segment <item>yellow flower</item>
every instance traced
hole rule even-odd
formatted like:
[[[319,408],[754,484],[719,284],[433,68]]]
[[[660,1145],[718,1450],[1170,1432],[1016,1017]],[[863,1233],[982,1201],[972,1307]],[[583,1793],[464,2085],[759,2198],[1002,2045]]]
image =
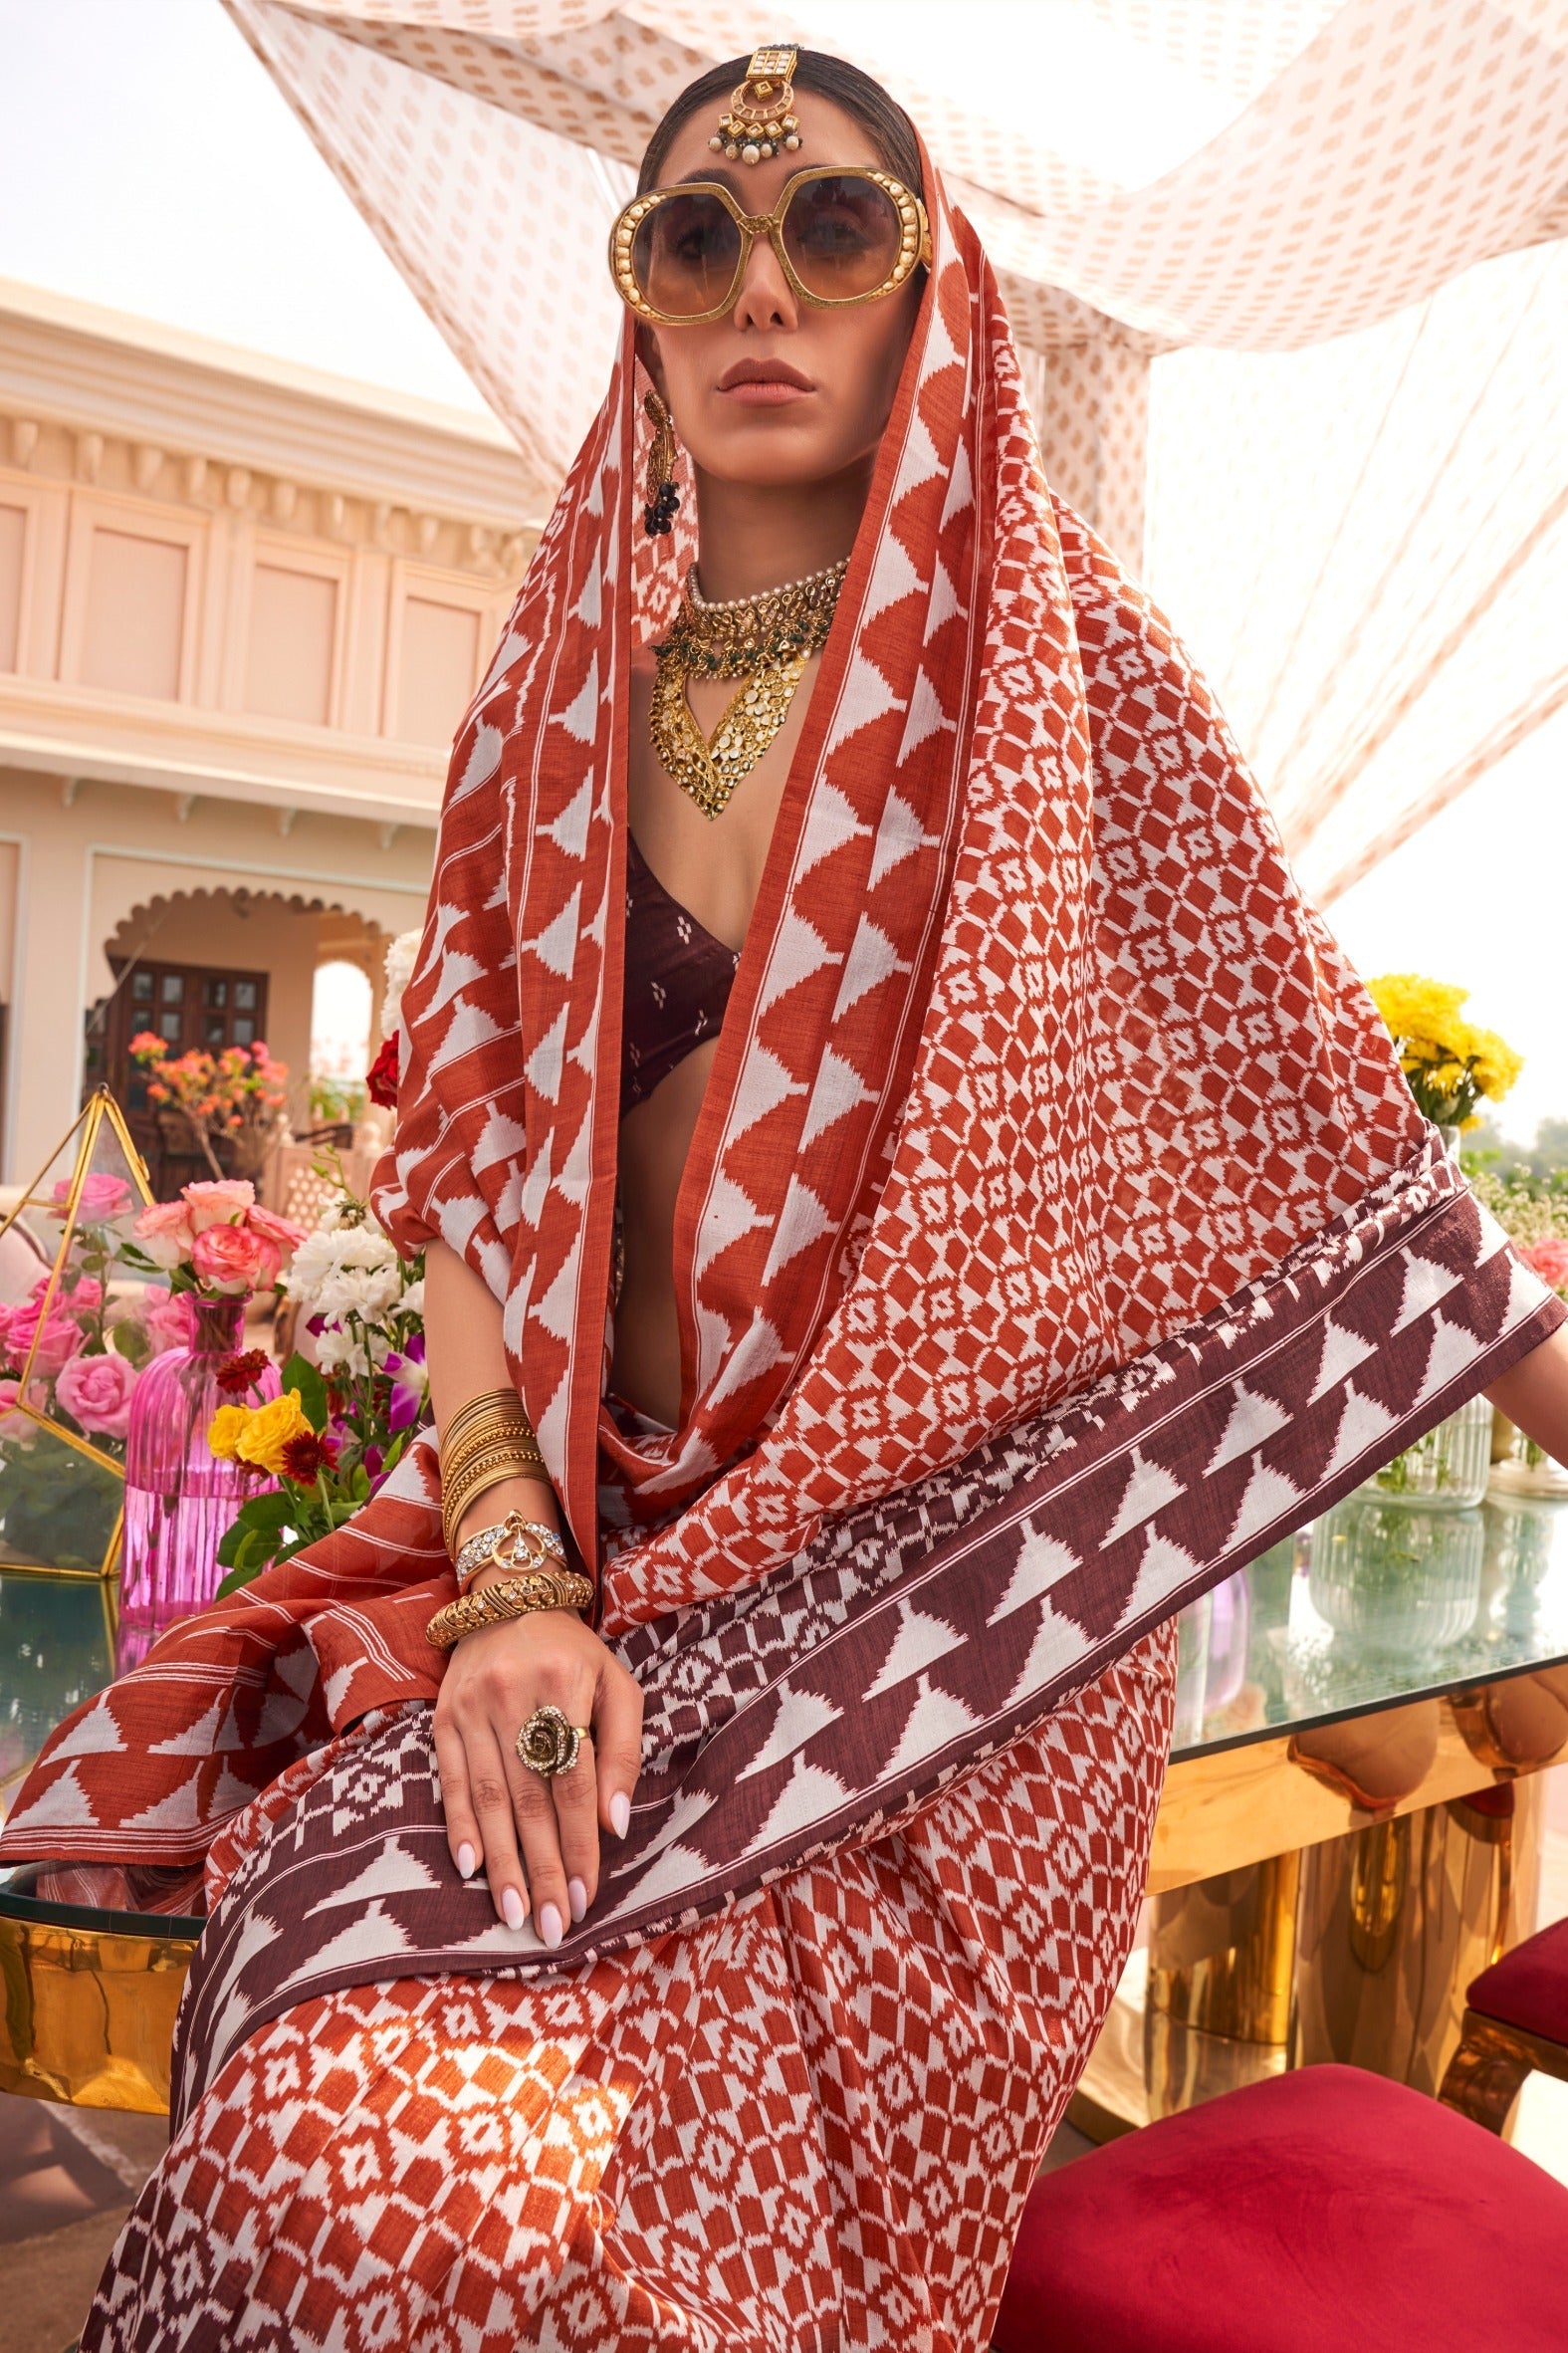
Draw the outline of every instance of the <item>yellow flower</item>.
[[[1470,1050],[1475,1080],[1483,1094],[1494,1100],[1501,1100],[1512,1087],[1523,1066],[1523,1058],[1496,1034],[1488,1031],[1475,1031],[1472,1035]]]
[[[212,1455],[231,1462],[239,1459],[239,1440],[252,1416],[252,1409],[237,1405],[224,1405],[217,1410],[208,1426],[207,1442]]]
[[[1434,982],[1420,975],[1392,974],[1368,981],[1368,990],[1393,1039],[1406,1051],[1417,1051],[1424,1061],[1456,1051],[1456,1033],[1462,1026],[1460,1011],[1469,993],[1456,986]]]
[[[299,1391],[294,1389],[247,1415],[244,1428],[237,1434],[235,1452],[239,1460],[275,1476],[283,1473],[285,1448],[295,1439],[310,1434],[313,1428],[304,1412]]]

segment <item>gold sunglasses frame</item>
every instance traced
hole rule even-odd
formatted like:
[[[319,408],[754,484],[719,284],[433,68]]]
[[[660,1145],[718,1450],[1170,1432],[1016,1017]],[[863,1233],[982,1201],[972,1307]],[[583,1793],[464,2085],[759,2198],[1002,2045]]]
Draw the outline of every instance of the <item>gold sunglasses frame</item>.
[[[658,327],[694,326],[718,321],[732,309],[745,279],[755,241],[766,233],[793,295],[813,307],[829,309],[854,307],[886,297],[905,283],[917,267],[931,263],[932,249],[928,216],[921,198],[893,176],[870,167],[832,164],[799,169],[786,181],[771,213],[747,214],[726,184],[716,180],[691,181],[648,191],[630,200],[617,216],[610,233],[608,259],[615,290],[639,319]],[[871,181],[892,199],[900,219],[900,256],[882,284],[862,294],[827,298],[812,293],[799,279],[783,244],[783,221],[795,192],[810,181],[851,176]],[[646,217],[668,199],[702,193],[717,196],[742,234],[736,272],[724,300],[702,314],[670,315],[655,309],[644,297],[634,277],[632,257],[637,231]]]

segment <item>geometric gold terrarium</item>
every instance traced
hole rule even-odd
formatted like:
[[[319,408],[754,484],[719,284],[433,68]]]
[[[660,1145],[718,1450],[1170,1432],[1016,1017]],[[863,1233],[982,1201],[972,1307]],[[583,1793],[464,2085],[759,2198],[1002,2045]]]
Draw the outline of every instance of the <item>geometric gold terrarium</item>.
[[[152,1200],[145,1169],[112,1095],[100,1087],[37,1179],[0,1225],[0,1239],[18,1227],[40,1254],[35,1296],[0,1314],[0,1568],[56,1575],[109,1577],[117,1565],[123,1512],[125,1436],[130,1374],[148,1346],[133,1303],[144,1294],[119,1254],[135,1216]]]

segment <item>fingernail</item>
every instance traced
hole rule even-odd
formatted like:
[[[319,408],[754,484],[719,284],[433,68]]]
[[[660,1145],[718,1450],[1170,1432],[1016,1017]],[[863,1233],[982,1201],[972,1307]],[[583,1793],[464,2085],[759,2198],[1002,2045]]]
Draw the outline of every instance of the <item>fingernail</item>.
[[[476,1867],[476,1855],[472,1845],[465,1841],[460,1844],[456,1859],[456,1866],[462,1879],[466,1881],[472,1877]]]
[[[504,1920],[510,1929],[518,1930],[523,1927],[526,1917],[526,1909],[522,1896],[515,1887],[509,1886],[502,1891],[501,1906]]]
[[[580,1879],[572,1878],[568,1883],[568,1900],[573,1923],[580,1923],[585,1916],[588,1905],[587,1892],[584,1884]]]
[[[558,1908],[553,1904],[547,1904],[541,1909],[538,1919],[539,1932],[547,1947],[554,1949],[559,1946],[562,1939],[563,1927]]]
[[[624,1791],[615,1791],[610,1799],[609,1810],[611,1825],[617,1838],[624,1839],[629,1828],[630,1812],[630,1799]]]

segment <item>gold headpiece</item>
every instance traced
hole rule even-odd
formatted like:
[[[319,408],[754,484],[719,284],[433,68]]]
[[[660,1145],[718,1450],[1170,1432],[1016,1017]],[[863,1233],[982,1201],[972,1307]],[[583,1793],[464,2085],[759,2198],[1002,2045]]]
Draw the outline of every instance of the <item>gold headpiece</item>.
[[[801,144],[798,122],[792,113],[793,97],[791,78],[798,53],[791,47],[766,47],[754,51],[745,81],[734,91],[729,111],[721,118],[718,132],[708,141],[712,150],[754,165],[780,151],[797,152]]]

